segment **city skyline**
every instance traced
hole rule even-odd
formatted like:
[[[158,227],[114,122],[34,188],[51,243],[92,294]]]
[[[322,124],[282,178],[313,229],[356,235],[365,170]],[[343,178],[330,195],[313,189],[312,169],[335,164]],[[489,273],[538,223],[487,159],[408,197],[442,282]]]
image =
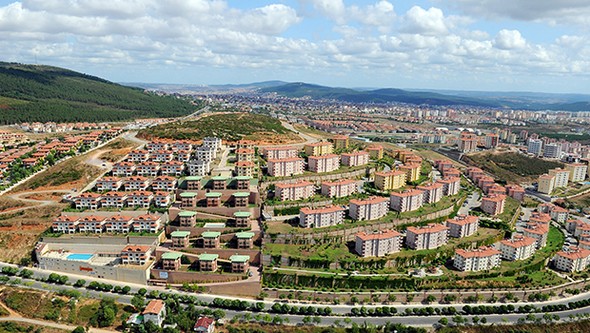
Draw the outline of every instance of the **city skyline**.
[[[500,0],[472,1],[463,0],[399,1],[283,0],[249,2],[241,1],[156,1],[150,0],[106,3],[99,1],[44,1],[34,0],[12,1],[0,0],[0,46],[4,51],[3,61],[46,64],[64,67],[120,82],[138,82],[204,84],[245,83],[270,80],[299,81],[331,86],[504,91],[524,91],[590,93],[590,48],[589,44],[590,2],[576,0],[556,2],[519,0],[507,4]]]

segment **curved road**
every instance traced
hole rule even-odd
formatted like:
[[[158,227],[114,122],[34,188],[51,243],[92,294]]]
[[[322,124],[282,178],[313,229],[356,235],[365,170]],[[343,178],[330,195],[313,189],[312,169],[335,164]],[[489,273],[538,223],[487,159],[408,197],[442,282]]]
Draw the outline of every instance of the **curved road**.
[[[26,196],[33,195],[41,193],[73,193],[69,190],[59,190],[54,190],[29,191],[12,194],[6,196],[11,199],[21,201],[27,203],[34,204],[29,206],[21,207],[2,212],[0,212],[0,215],[9,213],[13,213],[34,208],[38,208],[51,205],[54,205],[60,202],[52,200],[43,200],[23,198]]]

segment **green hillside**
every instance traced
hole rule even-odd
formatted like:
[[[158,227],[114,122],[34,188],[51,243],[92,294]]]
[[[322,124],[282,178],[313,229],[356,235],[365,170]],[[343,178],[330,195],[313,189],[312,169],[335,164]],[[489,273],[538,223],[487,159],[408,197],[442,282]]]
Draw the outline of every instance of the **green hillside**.
[[[0,62],[0,124],[10,124],[20,122],[46,122],[50,121],[61,122],[74,122],[78,121],[99,122],[128,120],[138,118],[167,117],[176,117],[192,113],[197,107],[189,102],[172,96],[158,96],[154,94],[146,93],[139,89],[122,86],[99,78],[61,68],[37,65],[28,65]]]

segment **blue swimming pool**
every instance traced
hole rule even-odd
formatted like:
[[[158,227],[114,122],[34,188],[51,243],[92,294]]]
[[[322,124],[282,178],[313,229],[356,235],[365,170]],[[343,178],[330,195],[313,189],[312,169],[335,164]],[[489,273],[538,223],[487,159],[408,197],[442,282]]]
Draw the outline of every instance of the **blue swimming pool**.
[[[71,254],[67,256],[68,261],[69,260],[73,260],[86,261],[91,259],[93,255],[94,254]]]

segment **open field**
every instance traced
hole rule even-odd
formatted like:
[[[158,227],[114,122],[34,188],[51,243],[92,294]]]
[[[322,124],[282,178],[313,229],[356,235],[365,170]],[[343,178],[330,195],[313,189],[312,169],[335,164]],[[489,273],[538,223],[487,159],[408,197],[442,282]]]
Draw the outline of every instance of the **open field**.
[[[522,332],[531,333],[552,333],[557,332],[580,333],[590,332],[590,320],[584,320],[579,322],[567,323],[546,323],[514,325],[505,325],[483,326],[470,327],[448,328],[438,331],[441,333],[518,333]],[[543,314],[536,314],[535,317],[542,318]]]
[[[500,181],[505,182],[516,183],[536,180],[539,175],[546,173],[551,169],[564,166],[561,163],[534,158],[529,157],[522,154],[514,153],[476,153],[478,154],[465,155],[464,160],[470,164],[481,168],[493,174]]]
[[[135,142],[121,138],[118,138],[108,144],[104,147],[99,150],[99,155],[100,159],[113,163],[121,159],[126,156],[129,152],[139,146],[139,144]]]
[[[24,202],[3,196],[1,197],[0,198],[0,213],[8,212],[15,209],[27,206]]]
[[[101,168],[85,164],[84,161],[88,155],[81,155],[70,159],[49,168],[48,170],[44,171],[12,190],[11,193],[32,190],[65,189],[82,188],[93,179],[100,175],[103,171]]]
[[[5,322],[0,322],[0,333],[68,333],[69,331],[59,329],[50,327],[40,326],[11,321]]]
[[[301,142],[302,139],[295,133],[283,127],[279,120],[267,116],[245,113],[221,113],[219,114],[206,115],[199,119],[194,121],[178,122],[169,123],[145,129],[139,132],[139,136],[146,139],[157,138],[166,138],[180,140],[188,139],[195,140],[199,140],[209,136],[215,136],[227,141],[236,141],[243,139],[256,141],[260,144],[285,144]]]

